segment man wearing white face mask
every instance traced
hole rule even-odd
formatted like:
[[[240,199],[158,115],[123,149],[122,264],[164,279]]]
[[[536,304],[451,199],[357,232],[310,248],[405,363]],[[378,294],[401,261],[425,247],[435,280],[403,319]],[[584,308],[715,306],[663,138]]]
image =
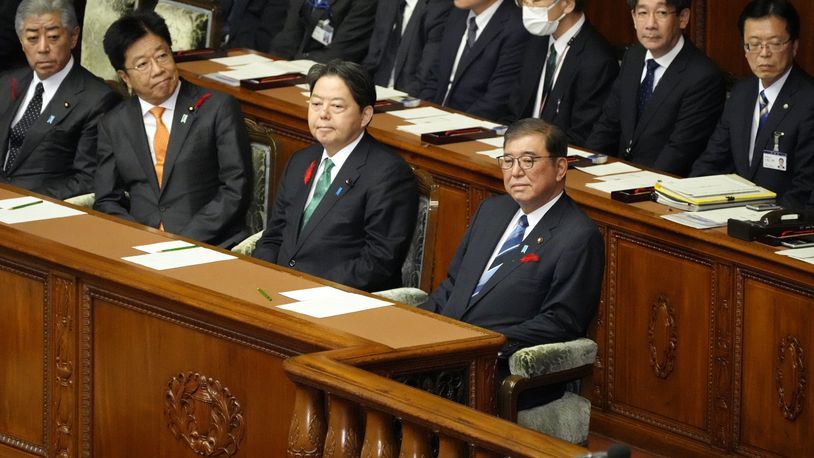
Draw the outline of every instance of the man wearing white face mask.
[[[601,111],[602,106],[619,71],[618,63],[611,46],[587,20],[583,12],[584,0],[516,0],[522,9],[524,27],[533,35],[529,42],[520,76],[511,96],[512,118],[507,121],[528,117],[538,117],[556,125],[565,131],[571,144],[582,147]]]

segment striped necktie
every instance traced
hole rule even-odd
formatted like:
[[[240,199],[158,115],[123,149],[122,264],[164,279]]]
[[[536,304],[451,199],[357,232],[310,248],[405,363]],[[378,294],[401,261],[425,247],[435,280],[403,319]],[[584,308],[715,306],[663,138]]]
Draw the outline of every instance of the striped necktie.
[[[522,215],[507,239],[502,245],[498,254],[487,270],[483,273],[471,297],[477,296],[483,287],[500,267],[507,261],[509,257],[515,255],[516,251],[524,239],[525,231],[528,226],[528,220],[526,215]]]
[[[542,96],[541,107],[542,107],[553,85],[553,79],[557,64],[557,52],[554,44],[552,42],[546,64],[544,75],[544,79]]]
[[[759,116],[759,130],[768,118],[769,114],[769,103],[768,99],[765,94],[765,90],[760,92],[759,97],[759,109],[760,107]]]

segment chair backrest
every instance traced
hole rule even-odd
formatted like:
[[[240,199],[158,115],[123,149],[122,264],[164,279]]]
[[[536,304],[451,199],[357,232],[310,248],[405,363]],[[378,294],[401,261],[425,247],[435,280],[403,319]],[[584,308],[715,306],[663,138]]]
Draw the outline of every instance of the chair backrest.
[[[102,41],[105,33],[111,24],[125,13],[132,11],[139,6],[139,0],[93,0],[86,3],[82,27],[81,50],[81,65],[100,78],[107,80],[117,80],[118,78],[103,49]]]
[[[217,0],[158,0],[153,10],[165,19],[173,41],[172,51],[181,51],[195,49],[220,47],[220,8]]]
[[[402,286],[419,288],[425,291],[431,291],[434,265],[434,253],[437,225],[438,198],[439,188],[435,183],[431,175],[426,170],[414,169],[419,192],[418,216],[416,226],[406,259],[402,267]]]
[[[270,185],[270,177],[274,176],[274,168],[276,164],[276,145],[270,128],[251,119],[243,118],[250,137],[252,151],[251,155],[253,175],[251,185],[251,198],[246,215],[246,223],[252,234],[264,230],[267,220],[269,200],[273,192]]]

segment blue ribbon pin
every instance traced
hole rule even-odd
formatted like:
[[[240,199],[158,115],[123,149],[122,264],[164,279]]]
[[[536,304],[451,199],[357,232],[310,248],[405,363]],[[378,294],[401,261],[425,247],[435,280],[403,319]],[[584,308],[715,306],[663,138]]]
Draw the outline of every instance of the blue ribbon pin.
[[[341,193],[343,189],[341,186],[337,189],[336,194],[336,196],[339,196]]]
[[[49,116],[46,122],[49,124],[49,125],[54,123],[55,119],[55,114],[54,116],[53,114]]]

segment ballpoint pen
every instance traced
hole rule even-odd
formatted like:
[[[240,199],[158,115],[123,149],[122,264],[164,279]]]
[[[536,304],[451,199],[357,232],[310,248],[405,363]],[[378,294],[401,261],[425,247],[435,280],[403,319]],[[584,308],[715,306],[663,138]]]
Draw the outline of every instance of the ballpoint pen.
[[[35,201],[15,206],[9,208],[9,210],[13,210],[20,209],[31,206],[43,203],[42,199],[37,201]]]
[[[257,288],[257,292],[262,296],[269,301],[272,301],[272,297],[264,290],[261,288]]]
[[[198,246],[194,245],[187,245],[189,246],[174,247],[161,250],[157,251],[160,253],[177,251],[195,248]]]

